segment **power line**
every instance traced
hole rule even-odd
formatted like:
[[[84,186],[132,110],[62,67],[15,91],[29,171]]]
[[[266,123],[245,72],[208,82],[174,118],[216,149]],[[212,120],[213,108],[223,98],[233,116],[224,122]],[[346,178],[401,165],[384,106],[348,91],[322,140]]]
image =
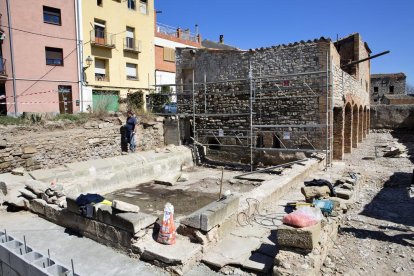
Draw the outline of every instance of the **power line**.
[[[61,37],[55,36],[43,34],[34,32],[21,29],[13,27],[10,27],[6,25],[0,25],[1,27],[10,28],[10,29],[22,32],[27,33],[34,35],[42,36],[50,38],[62,39],[64,40],[79,41],[75,38],[76,39]]]

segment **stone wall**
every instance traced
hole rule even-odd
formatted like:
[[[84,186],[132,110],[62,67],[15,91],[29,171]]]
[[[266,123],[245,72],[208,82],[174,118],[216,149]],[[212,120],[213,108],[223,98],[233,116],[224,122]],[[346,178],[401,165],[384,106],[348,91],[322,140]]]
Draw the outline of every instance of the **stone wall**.
[[[52,168],[70,162],[83,161],[91,159],[97,159],[120,155],[121,151],[120,123],[116,121],[111,122],[89,122],[80,128],[70,124],[46,125],[45,127],[35,126],[0,126],[0,173],[4,173],[9,172],[18,167],[23,167],[28,171],[44,168]],[[153,149],[164,146],[164,133],[162,120],[140,124],[137,136],[137,148],[141,151]]]
[[[371,111],[371,129],[381,129],[385,128],[390,129],[414,129],[414,104],[412,105],[378,105],[372,106]]]
[[[406,79],[405,75],[400,73],[401,74],[383,74],[373,75],[371,78],[371,104],[379,104],[384,103],[384,96],[388,94],[401,95],[406,95]],[[391,92],[391,87],[393,87],[393,92]]]

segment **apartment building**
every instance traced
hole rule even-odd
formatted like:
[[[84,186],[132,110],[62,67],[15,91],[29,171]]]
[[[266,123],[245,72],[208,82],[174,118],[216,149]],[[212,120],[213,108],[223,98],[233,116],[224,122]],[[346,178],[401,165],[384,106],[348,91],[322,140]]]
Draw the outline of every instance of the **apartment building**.
[[[155,32],[155,38],[154,42],[155,46],[155,80],[157,91],[166,90],[175,91],[175,86],[168,86],[168,84],[175,84],[176,76],[176,65],[175,60],[177,48],[201,48],[201,36],[197,33],[191,33],[189,29],[184,30],[180,28],[171,27],[157,22]]]
[[[80,77],[76,25],[76,0],[57,1],[49,0],[0,0],[0,12],[2,29],[0,33],[0,115],[15,115],[27,112],[72,113],[80,110],[80,100],[79,95]]]
[[[83,81],[82,97],[84,105],[83,111],[91,109],[96,110],[104,109],[108,111],[117,111],[119,107],[119,99],[127,97],[128,93],[133,93],[140,90],[147,94],[153,88],[155,67],[154,62],[154,0],[91,0],[82,2],[81,22],[82,28],[83,51],[82,55]]]

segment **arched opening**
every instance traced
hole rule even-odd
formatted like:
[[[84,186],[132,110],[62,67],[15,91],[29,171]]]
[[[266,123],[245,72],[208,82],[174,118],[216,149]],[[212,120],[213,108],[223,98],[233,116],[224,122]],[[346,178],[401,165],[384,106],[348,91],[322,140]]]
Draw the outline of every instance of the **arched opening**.
[[[347,153],[351,153],[352,151],[352,133],[353,117],[352,108],[350,103],[347,103],[345,108],[344,127],[344,152]]]
[[[344,111],[343,109],[339,107],[335,107],[333,110],[333,158],[338,160],[342,160],[343,159],[344,151]]]
[[[359,115],[358,132],[358,142],[361,143],[362,143],[363,139],[364,126],[364,122],[363,109],[361,105],[358,110]]]
[[[221,149],[220,144],[217,138],[213,137],[209,137],[208,139],[209,149],[214,150],[219,150]]]
[[[281,145],[280,138],[277,134],[273,134],[272,147],[273,148],[281,148]]]
[[[371,113],[370,114],[370,109],[367,109],[367,114],[366,119],[367,125],[366,123],[367,136],[370,132],[370,121],[371,123],[370,119]]]
[[[256,148],[264,148],[264,137],[262,133],[258,133],[256,137]]]
[[[353,114],[352,131],[352,146],[353,148],[357,148],[358,144],[358,140],[359,120],[359,114],[357,105],[354,105],[353,110]]]

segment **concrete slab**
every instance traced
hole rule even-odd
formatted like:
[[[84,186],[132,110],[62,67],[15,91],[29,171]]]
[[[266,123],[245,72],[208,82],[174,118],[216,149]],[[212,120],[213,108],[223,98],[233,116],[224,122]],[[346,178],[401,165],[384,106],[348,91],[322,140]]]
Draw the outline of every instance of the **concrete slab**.
[[[155,223],[158,218],[154,216],[140,212],[138,213],[120,213],[115,215],[116,219],[113,223],[112,225],[119,228],[129,232],[132,233],[136,233],[141,230],[148,227],[153,224]]]
[[[230,235],[225,238],[221,241],[214,247],[211,249],[203,256],[202,261],[207,264],[215,267],[220,268],[226,265],[241,265],[250,258],[252,252],[259,248],[261,244],[260,240],[256,238],[243,238]]]
[[[58,168],[49,169],[45,169],[37,170],[29,172],[29,174],[33,179],[41,181],[49,182],[53,180],[55,178],[65,178],[73,176],[71,171],[64,167],[56,167]]]
[[[243,268],[257,272],[265,273],[267,274],[272,267],[273,269],[274,261],[274,256],[273,258],[259,253],[253,253],[249,258],[242,263]]]
[[[176,243],[173,245],[167,245],[161,244],[150,238],[143,242],[140,242],[132,246],[139,249],[142,254],[141,256],[143,259],[151,261],[156,260],[160,261],[168,265],[179,265],[186,264],[192,260],[195,260],[196,256],[201,253],[202,246],[201,244],[191,243],[189,239],[183,236],[177,235]]]
[[[1,229],[7,229],[8,233],[21,240],[25,235],[27,243],[37,251],[46,256],[49,248],[52,257],[67,267],[71,267],[71,259],[73,259],[76,274],[80,275],[99,276],[103,275],[136,276],[165,276],[170,275],[163,270],[141,261],[135,258],[131,258],[108,247],[100,244],[89,239],[72,233],[64,227],[61,227],[40,218],[36,215],[26,212],[10,213],[2,212],[0,215],[0,223]]]

